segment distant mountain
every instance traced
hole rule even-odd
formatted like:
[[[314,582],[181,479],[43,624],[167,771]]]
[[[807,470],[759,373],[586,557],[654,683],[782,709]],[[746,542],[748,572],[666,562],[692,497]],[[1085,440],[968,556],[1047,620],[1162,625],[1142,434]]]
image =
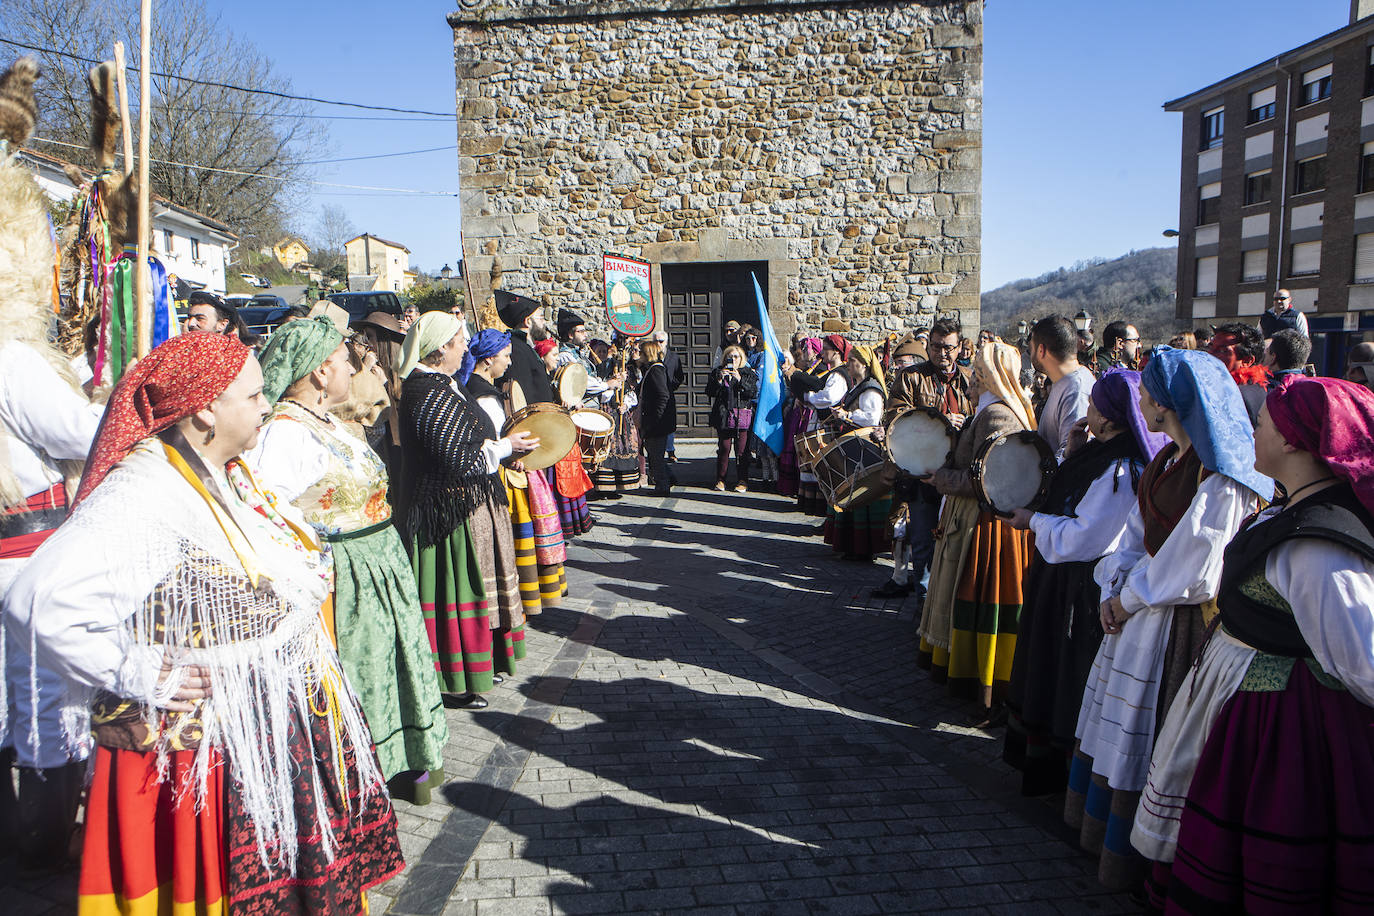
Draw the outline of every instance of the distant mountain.
[[[1174,318],[1177,248],[1155,248],[1131,252],[1115,259],[1091,259],[1032,278],[1017,280],[981,295],[981,324],[1008,339],[1015,339],[1018,320],[1030,321],[1055,313],[1071,316],[1084,309],[1093,317],[1093,330],[1098,335],[1109,321],[1124,319],[1136,325],[1147,344],[1163,342],[1185,326]]]

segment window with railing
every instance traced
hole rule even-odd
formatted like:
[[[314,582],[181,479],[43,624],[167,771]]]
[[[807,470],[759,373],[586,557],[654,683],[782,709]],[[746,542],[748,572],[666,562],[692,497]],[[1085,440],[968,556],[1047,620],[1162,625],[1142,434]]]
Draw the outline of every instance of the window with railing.
[[[1267,169],[1247,174],[1245,180],[1245,190],[1244,201],[1245,205],[1250,205],[1268,202],[1271,198],[1272,188],[1272,171]]]
[[[1297,161],[1295,175],[1294,194],[1300,194],[1307,193],[1324,189],[1326,184],[1325,168],[1326,164],[1326,156],[1319,156]]]
[[[1253,124],[1273,118],[1276,112],[1275,102],[1276,98],[1276,87],[1270,86],[1249,94],[1249,107],[1247,119],[1247,124]]]
[[[1329,98],[1332,85],[1332,66],[1329,64],[1303,73],[1299,105],[1308,105]]]
[[[1223,139],[1224,125],[1224,110],[1221,106],[1202,113],[1200,149],[1205,150],[1221,145]]]

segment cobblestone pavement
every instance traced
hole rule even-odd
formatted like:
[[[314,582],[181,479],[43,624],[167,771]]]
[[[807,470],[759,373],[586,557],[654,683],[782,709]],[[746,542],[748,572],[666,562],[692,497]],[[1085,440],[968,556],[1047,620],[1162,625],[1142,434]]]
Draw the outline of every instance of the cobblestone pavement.
[[[481,712],[450,711],[449,783],[431,806],[397,805],[408,868],[369,896],[373,913],[405,914],[704,913],[1112,913],[1137,911],[1130,901],[1096,885],[1093,860],[1078,851],[1058,819],[1058,800],[1022,799],[1013,772],[1000,761],[1001,733],[963,727],[972,710],[915,670],[914,603],[870,599],[888,568],[839,562],[821,542],[815,520],[798,515],[782,497],[705,490],[707,446],[681,444],[680,478],[698,483],[663,499],[641,494],[594,504],[598,526],[569,550],[570,599],[530,621],[527,659]],[[39,887],[19,886],[22,913],[71,912],[56,878]]]

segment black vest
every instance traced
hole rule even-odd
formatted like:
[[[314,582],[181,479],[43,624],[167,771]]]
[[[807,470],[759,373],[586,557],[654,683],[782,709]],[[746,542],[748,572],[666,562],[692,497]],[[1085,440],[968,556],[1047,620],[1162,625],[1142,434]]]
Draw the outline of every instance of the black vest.
[[[1065,460],[1056,471],[1039,511],[1046,514],[1076,517],[1076,507],[1093,483],[1119,461],[1130,461],[1130,479],[1133,492],[1137,489],[1141,474],[1146,462],[1133,435],[1126,430],[1108,441],[1092,440]]]
[[[1289,308],[1280,316],[1275,315],[1272,310],[1265,310],[1260,317],[1261,335],[1266,338],[1272,337],[1277,332],[1286,329],[1298,330],[1297,309]]]
[[[1323,491],[1266,520],[1244,528],[1226,548],[1218,598],[1221,620],[1227,631],[1249,645],[1269,654],[1300,658],[1313,657],[1289,607],[1264,579],[1267,555],[1285,541],[1296,538],[1318,538],[1340,544],[1374,561],[1374,520],[1348,485],[1342,484]]]

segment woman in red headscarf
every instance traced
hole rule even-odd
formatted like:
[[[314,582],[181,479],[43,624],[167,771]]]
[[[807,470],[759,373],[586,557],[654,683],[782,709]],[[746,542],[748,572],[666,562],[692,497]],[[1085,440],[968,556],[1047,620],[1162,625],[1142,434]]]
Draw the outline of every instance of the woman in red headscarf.
[[[195,332],[164,343],[127,372],[111,396],[70,519],[37,553],[8,596],[11,621],[33,639],[72,686],[90,693],[96,753],[86,816],[80,895],[82,913],[147,912],[362,913],[365,891],[402,868],[394,817],[361,711],[344,678],[320,612],[331,590],[332,568],[307,524],[287,506],[274,506],[265,498],[238,455],[254,444],[267,410],[259,365],[236,339]]]
[[[1298,379],[1268,395],[1255,432],[1255,469],[1277,480],[1286,495],[1240,531],[1226,549],[1218,598],[1220,624],[1171,708],[1159,739],[1131,841],[1156,863],[1152,891],[1169,912],[1368,912],[1374,909],[1374,452],[1374,393],[1341,379]]]

